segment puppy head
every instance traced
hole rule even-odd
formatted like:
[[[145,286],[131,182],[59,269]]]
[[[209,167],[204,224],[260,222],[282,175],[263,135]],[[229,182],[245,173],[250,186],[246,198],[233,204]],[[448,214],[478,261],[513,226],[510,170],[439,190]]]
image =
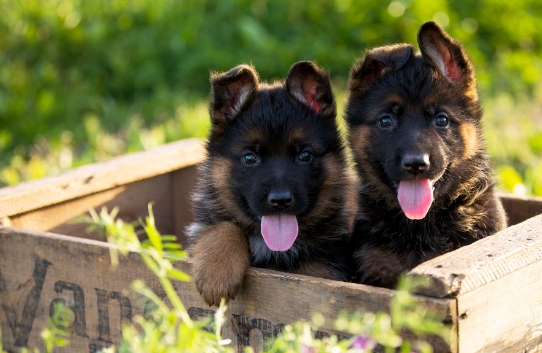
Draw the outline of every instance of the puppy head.
[[[447,195],[461,183],[460,174],[464,178],[475,173],[477,161],[483,153],[480,128],[481,110],[477,99],[474,69],[460,43],[453,39],[436,24],[430,21],[421,27],[417,37],[422,52],[414,56],[411,45],[402,44],[378,48],[368,51],[364,59],[354,65],[350,75],[350,94],[347,107],[347,119],[351,130],[350,141],[361,177],[365,187],[370,189],[376,197],[386,200],[391,206],[400,207],[409,219],[423,219],[434,203],[443,195]]]
[[[321,209],[339,202],[338,196],[329,194],[330,189],[339,188],[337,178],[342,178],[344,165],[343,148],[336,122],[336,105],[327,73],[311,62],[298,62],[291,67],[284,83],[265,84],[260,82],[253,68],[241,65],[225,73],[212,76],[211,120],[213,124],[208,144],[209,158],[212,164],[213,182],[217,188],[222,205],[232,210],[231,214],[241,222],[255,226],[260,226],[267,245],[273,250],[285,251],[289,248],[297,235],[297,231],[311,218],[326,213]],[[279,239],[277,234],[281,228],[285,239]]]

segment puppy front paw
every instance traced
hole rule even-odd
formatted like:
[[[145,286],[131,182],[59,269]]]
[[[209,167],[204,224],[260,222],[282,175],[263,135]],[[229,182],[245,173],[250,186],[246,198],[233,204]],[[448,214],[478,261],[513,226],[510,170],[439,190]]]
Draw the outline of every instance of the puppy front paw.
[[[198,262],[194,259],[194,264],[198,263],[200,265],[194,267],[194,278],[196,286],[200,294],[206,303],[211,306],[219,306],[222,298],[224,298],[228,301],[237,295],[241,287],[245,271],[248,266],[243,266],[239,264],[231,266],[227,269],[228,266],[233,264],[220,264],[216,261],[210,263]]]
[[[190,251],[193,262],[192,274],[197,288],[206,303],[212,306],[219,306],[222,298],[228,300],[234,298],[240,290],[245,272],[250,263],[250,253],[247,239],[242,230],[231,222],[221,222],[221,223],[203,227],[192,245]]]

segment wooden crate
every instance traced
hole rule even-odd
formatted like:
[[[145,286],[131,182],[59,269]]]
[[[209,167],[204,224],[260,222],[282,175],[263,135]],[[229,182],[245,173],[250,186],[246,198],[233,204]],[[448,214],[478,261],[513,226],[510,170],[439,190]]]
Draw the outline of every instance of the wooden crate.
[[[189,196],[196,182],[196,165],[205,158],[202,143],[196,140],[185,140],[144,152],[124,156],[71,171],[61,175],[0,189],[0,313],[4,348],[17,352],[21,346],[40,346],[39,337],[54,304],[62,300],[72,307],[75,315],[69,348],[58,349],[58,352],[93,352],[120,340],[121,322],[144,312],[145,304],[133,299],[125,289],[135,278],[143,278],[150,287],[161,293],[159,284],[135,253],[123,259],[115,270],[110,268],[109,245],[93,234],[86,234],[82,225],[70,221],[93,208],[120,206],[122,219],[134,220],[147,214],[147,203],[153,200],[158,229],[165,234],[176,234],[185,243],[184,228],[192,219]],[[437,338],[431,340],[437,352],[528,352],[542,346],[542,214],[542,199],[502,196],[512,226],[493,236],[422,264],[413,270],[409,275],[430,277],[434,284],[417,292],[416,300],[434,310],[447,328],[447,341]],[[322,312],[328,319],[319,336],[333,332],[332,321],[341,310],[388,310],[393,290],[258,269],[249,269],[242,291],[230,305],[224,333],[240,351],[249,343],[259,352],[265,340],[277,334],[285,324],[311,317],[311,312]],[[214,313],[200,298],[192,283],[178,283],[176,288],[194,318]],[[178,264],[183,271],[190,272],[190,262]]]

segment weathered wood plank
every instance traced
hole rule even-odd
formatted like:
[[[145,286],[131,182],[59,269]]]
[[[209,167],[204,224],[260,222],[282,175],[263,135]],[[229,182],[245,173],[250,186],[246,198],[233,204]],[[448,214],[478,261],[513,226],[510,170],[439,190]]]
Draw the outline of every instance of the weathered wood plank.
[[[535,216],[542,214],[542,197],[534,197],[520,196],[508,194],[499,194],[500,197],[506,212],[509,226],[517,224]]]
[[[110,269],[109,244],[86,239],[8,228],[0,228],[0,299],[4,313],[8,309],[13,315],[0,315],[4,346],[10,349],[26,344],[33,346],[39,345],[39,334],[49,316],[51,304],[61,299],[74,306],[77,318],[71,338],[71,346],[57,352],[91,352],[119,341],[121,317],[127,319],[143,312],[143,305],[129,296],[124,290],[135,278],[142,278],[148,286],[161,293],[160,286],[136,254],[122,259],[115,270]],[[324,314],[328,320],[322,332],[331,332],[333,319],[340,311],[368,310],[372,311],[387,310],[394,291],[351,283],[345,283],[302,276],[287,275],[278,272],[255,269],[249,269],[242,291],[228,309],[228,322],[224,329],[224,336],[231,338],[241,353],[244,345],[251,343],[261,349],[262,338],[274,337],[284,324],[303,319],[310,319],[313,312],[318,311]],[[441,339],[433,341],[438,352],[456,351],[456,299],[436,299],[419,296],[418,302],[431,308],[445,321],[452,324],[448,326],[451,345]],[[213,310],[203,303],[192,283],[180,283],[175,287],[193,317],[209,315]],[[186,262],[178,266],[190,273],[190,264]]]
[[[527,352],[540,352],[542,336],[542,262],[537,261],[467,293],[458,295],[459,333],[459,352],[475,353],[490,352],[508,353]]]
[[[185,236],[185,229],[193,220],[193,214],[191,196],[197,182],[197,166],[190,166],[170,173],[172,190],[170,192],[172,196],[172,214],[174,226],[174,234],[178,237],[178,241],[185,245],[189,242]]]
[[[436,297],[445,297],[470,292],[530,265],[542,264],[542,214],[514,226],[508,228],[492,236],[482,239],[471,245],[464,247],[421,264],[408,273],[413,276],[424,276],[432,279],[433,284],[429,287],[421,288],[418,293]]]
[[[85,233],[86,225],[73,221],[84,215],[88,215],[88,210],[94,208],[99,212],[103,206],[111,210],[115,207],[120,207],[119,217],[127,222],[137,221],[143,215],[148,213],[147,203],[154,202],[153,208],[155,215],[157,228],[164,234],[174,234],[174,219],[171,204],[176,196],[171,193],[171,177],[168,173],[120,186],[86,196],[48,206],[35,210],[5,218],[4,225],[31,230],[53,232],[58,234],[69,235],[98,240],[105,239],[93,233]],[[176,213],[182,216],[184,212],[180,210]]]
[[[3,188],[0,189],[0,220],[7,216],[15,215],[76,198],[166,173],[200,163],[204,159],[205,153],[202,141],[195,139],[187,139],[145,151],[114,158],[108,161],[84,166],[62,174],[20,184],[16,186]]]

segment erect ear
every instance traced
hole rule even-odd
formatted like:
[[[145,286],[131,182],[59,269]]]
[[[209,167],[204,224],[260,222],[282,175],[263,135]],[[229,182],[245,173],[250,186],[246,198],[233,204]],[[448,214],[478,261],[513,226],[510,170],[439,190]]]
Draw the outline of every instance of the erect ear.
[[[301,61],[291,66],[286,78],[286,90],[299,101],[309,107],[315,114],[329,115],[336,116],[336,105],[330,82],[329,75],[326,71],[318,67],[314,62],[308,61]]]
[[[210,113],[211,119],[213,124],[221,124],[227,122],[237,116],[244,106],[250,99],[257,88],[259,82],[258,75],[252,66],[245,65],[240,65],[224,73],[212,73],[210,78],[211,84],[211,92]]]
[[[364,93],[383,75],[390,70],[397,70],[403,66],[413,54],[413,46],[409,44],[395,44],[375,48],[367,51],[364,58],[356,63],[351,70],[349,78],[349,90]]]
[[[423,56],[447,79],[454,84],[462,87],[467,90],[476,92],[476,81],[474,68],[460,43],[451,37],[435,22],[428,22],[422,25],[418,33],[418,43]]]

